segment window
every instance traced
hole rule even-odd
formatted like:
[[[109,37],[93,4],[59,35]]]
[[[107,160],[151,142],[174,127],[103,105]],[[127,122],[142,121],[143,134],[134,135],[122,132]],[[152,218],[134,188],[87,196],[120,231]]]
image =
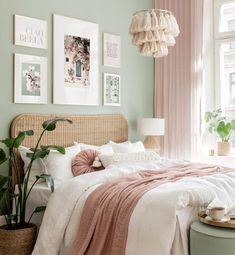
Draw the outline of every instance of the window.
[[[227,118],[235,118],[235,0],[214,0],[215,6],[214,23],[215,57],[215,72],[216,94],[216,103],[217,107],[221,107]],[[233,134],[233,145],[235,148],[235,134]]]
[[[215,0],[215,50],[215,57],[216,55],[215,64],[216,62],[215,71],[216,91],[217,105],[223,108],[224,111],[230,115],[234,113],[235,107],[235,1],[223,0]]]

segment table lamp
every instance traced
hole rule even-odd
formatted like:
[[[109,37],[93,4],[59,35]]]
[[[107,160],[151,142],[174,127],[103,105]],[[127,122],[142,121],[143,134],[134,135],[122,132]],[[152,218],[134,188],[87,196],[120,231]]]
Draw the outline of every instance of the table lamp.
[[[157,136],[163,136],[164,134],[164,129],[165,123],[164,119],[156,118],[143,118],[138,120],[138,133],[145,136],[144,145],[146,150],[152,150],[157,152],[158,154],[160,151],[160,145],[158,141]]]

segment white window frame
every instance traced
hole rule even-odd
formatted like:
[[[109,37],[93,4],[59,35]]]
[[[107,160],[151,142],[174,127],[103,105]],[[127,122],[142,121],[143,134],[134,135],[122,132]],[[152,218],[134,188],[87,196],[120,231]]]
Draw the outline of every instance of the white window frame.
[[[214,66],[215,76],[214,74],[215,80],[215,101],[216,109],[220,108],[224,109],[225,106],[223,104],[221,99],[223,96],[224,91],[222,89],[221,84],[222,78],[220,74],[221,66],[224,63],[221,63],[220,54],[221,45],[228,42],[235,41],[235,31],[223,32],[219,32],[220,12],[221,7],[223,4],[235,2],[234,0],[215,0],[214,3],[214,46],[215,44],[214,50],[215,48],[214,57],[215,57]],[[234,109],[235,111],[235,106]]]

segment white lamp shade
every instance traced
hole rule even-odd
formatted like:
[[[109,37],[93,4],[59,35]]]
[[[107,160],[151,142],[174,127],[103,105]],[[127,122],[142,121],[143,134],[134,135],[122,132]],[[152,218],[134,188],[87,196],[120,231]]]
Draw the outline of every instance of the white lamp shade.
[[[138,133],[145,136],[163,136],[164,134],[165,123],[164,119],[156,118],[144,118],[138,120]]]

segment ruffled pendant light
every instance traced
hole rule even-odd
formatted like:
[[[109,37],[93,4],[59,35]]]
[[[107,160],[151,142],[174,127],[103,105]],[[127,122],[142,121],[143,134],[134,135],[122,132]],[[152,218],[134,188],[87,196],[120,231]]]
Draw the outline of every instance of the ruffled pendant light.
[[[135,45],[139,48],[139,52],[143,55],[157,58],[162,57],[168,55],[168,47],[171,47],[175,45],[175,39],[180,33],[179,27],[175,17],[170,11],[158,9],[153,9],[149,10],[144,10],[136,12],[133,16],[132,21],[130,27],[130,33],[133,37],[132,41],[134,45]]]

